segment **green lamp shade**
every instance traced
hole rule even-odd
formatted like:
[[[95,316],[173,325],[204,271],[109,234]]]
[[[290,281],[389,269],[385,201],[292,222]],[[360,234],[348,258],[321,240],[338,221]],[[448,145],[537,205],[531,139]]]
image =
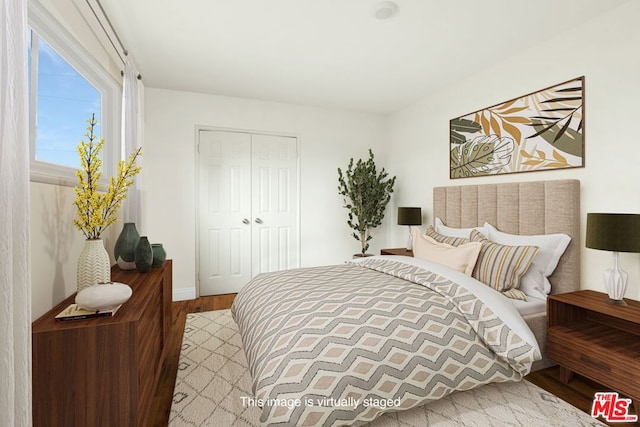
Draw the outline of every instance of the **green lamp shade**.
[[[640,252],[640,214],[602,213],[587,213],[586,246],[588,248],[619,252]]]
[[[421,207],[398,207],[398,225],[422,225]]]

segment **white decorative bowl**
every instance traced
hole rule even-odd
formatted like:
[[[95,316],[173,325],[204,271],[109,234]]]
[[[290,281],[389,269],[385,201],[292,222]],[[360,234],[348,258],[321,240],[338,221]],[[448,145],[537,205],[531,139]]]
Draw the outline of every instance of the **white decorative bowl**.
[[[110,310],[127,301],[132,296],[132,289],[126,284],[115,282],[110,282],[106,283],[100,283],[87,287],[76,294],[75,303],[88,310],[92,310],[103,311]]]

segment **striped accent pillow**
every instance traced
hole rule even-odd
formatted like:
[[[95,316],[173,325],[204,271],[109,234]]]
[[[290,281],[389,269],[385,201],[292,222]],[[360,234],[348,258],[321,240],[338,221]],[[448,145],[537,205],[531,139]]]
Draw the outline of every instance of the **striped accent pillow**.
[[[527,300],[526,294],[519,289],[520,280],[532,264],[533,260],[539,249],[537,246],[509,246],[499,244],[488,239],[476,230],[472,230],[470,236],[470,240],[483,243],[472,276],[476,279],[501,292],[506,296],[514,299]]]
[[[444,243],[453,246],[459,246],[462,244],[469,243],[470,239],[463,237],[453,237],[444,235],[436,232],[434,226],[428,226],[426,234],[428,236],[440,243]]]

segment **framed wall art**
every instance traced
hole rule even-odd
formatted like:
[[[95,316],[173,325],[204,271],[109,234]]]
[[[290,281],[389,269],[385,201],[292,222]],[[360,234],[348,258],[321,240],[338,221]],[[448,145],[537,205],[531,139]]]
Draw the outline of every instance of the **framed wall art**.
[[[584,76],[583,76],[450,120],[450,179],[566,168],[584,167]]]

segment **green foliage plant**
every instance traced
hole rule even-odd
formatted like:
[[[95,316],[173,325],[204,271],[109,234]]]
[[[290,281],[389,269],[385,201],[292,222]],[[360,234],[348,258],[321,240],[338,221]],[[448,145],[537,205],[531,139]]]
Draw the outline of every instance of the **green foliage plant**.
[[[339,194],[345,197],[344,206],[348,211],[348,219],[347,223],[353,231],[352,236],[361,243],[361,255],[364,256],[369,247],[369,242],[372,238],[371,231],[382,223],[386,207],[391,197],[396,177],[390,177],[383,167],[379,173],[375,164],[373,151],[369,148],[369,159],[364,162],[361,158],[355,164],[352,157],[344,174],[342,169],[338,167]]]

